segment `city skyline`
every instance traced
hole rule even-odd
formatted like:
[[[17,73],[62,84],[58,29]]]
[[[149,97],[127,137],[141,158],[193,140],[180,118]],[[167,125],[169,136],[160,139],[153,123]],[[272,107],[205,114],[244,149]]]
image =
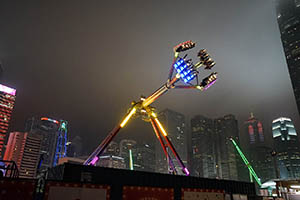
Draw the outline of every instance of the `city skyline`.
[[[121,3],[118,7],[113,3],[81,5],[76,3],[70,4],[61,2],[59,10],[53,3],[41,3],[33,4],[4,2],[0,9],[3,21],[0,54],[1,62],[4,68],[3,84],[10,86],[18,90],[11,126],[13,131],[22,131],[26,119],[32,116],[39,115],[68,120],[70,127],[69,131],[72,136],[81,135],[88,152],[91,152],[120,120],[127,110],[132,100],[138,99],[140,95],[149,95],[166,80],[172,57],[172,47],[179,43],[190,39],[197,42],[196,48],[206,48],[216,62],[215,70],[220,74],[218,82],[206,92],[172,90],[154,104],[161,111],[167,108],[178,111],[189,118],[198,114],[213,118],[230,114],[237,116],[240,126],[252,111],[261,121],[271,135],[271,121],[278,117],[288,117],[292,119],[298,132],[300,121],[282,48],[275,7],[272,1],[260,1],[242,2],[230,0],[224,12],[218,10],[219,4],[216,0],[200,4],[191,1],[187,15],[177,15],[186,4],[179,2],[170,4],[157,2],[130,4]],[[130,127],[122,132],[138,137],[141,131],[150,133],[151,129],[148,124],[142,125],[135,121],[136,128]],[[114,9],[120,15],[114,15],[108,11]],[[189,54],[196,56],[196,49]],[[213,14],[207,10],[217,10]],[[197,6],[201,6],[200,12]],[[179,26],[173,19],[179,22]]]

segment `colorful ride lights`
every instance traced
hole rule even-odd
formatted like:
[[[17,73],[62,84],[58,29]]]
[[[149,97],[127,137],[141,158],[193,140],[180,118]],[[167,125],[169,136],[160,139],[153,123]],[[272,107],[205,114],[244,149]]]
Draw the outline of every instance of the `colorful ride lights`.
[[[188,177],[190,174],[189,170],[185,167],[183,170],[183,171]]]
[[[186,83],[190,82],[191,81],[195,78],[197,73],[196,70],[193,69],[193,65],[191,65],[184,60],[185,59],[179,58],[177,62],[173,65],[177,72],[180,76],[182,80]]]
[[[173,48],[174,52],[178,52],[177,53],[185,51],[190,49],[194,47],[195,47],[195,43],[190,40],[179,44]]]
[[[201,90],[205,90],[207,89],[216,82],[217,78],[217,72],[214,72],[212,73],[207,77],[203,79],[199,86],[195,87]]]
[[[215,64],[215,63],[211,58],[209,54],[208,54],[206,49],[202,49],[198,52],[198,56],[201,62],[205,65],[205,69],[211,69]]]

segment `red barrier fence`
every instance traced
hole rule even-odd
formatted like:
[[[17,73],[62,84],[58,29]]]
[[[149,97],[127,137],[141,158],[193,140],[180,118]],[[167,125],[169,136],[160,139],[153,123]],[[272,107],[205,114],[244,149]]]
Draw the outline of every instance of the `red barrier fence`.
[[[110,186],[106,185],[91,184],[79,183],[74,183],[56,182],[48,181],[46,185],[45,194],[44,200],[91,200],[95,199],[100,200],[110,200]]]
[[[123,200],[174,200],[174,189],[170,188],[165,188],[151,187],[147,187],[129,186],[123,186]]]
[[[33,198],[34,193],[36,185],[36,180],[30,180],[32,179],[25,180],[7,179],[4,179],[0,180],[0,200],[32,200]]]
[[[181,190],[182,196],[181,200],[225,200],[225,194],[223,190],[204,189],[198,189],[182,188]]]

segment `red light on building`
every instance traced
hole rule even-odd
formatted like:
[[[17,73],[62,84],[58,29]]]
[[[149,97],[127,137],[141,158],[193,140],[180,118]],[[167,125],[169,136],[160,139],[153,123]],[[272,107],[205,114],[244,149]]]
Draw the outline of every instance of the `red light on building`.
[[[45,117],[42,117],[41,120],[44,121],[48,121],[58,124],[60,123],[56,120]]]
[[[5,139],[9,125],[10,120],[14,105],[16,94],[16,90],[0,84],[0,128],[0,157],[1,157],[3,149]]]

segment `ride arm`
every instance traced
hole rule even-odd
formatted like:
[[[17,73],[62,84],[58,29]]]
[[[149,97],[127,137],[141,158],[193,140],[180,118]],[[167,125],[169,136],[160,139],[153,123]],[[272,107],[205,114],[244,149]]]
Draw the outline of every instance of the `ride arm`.
[[[166,92],[172,87],[173,87],[173,84],[177,82],[178,80],[179,82],[179,77],[175,76],[171,81],[165,84],[158,89],[152,94],[143,101],[142,106],[145,107],[149,106],[152,103],[159,97]]]
[[[123,128],[130,119],[135,113],[136,112],[136,108],[134,107],[132,108],[131,108],[129,112],[120,124],[115,127],[103,141],[85,161],[83,164],[86,165],[95,165],[96,163],[99,159],[99,157],[103,152],[112,140],[120,130],[122,128]]]
[[[155,133],[163,149],[165,155],[167,159],[168,161],[169,159],[169,163],[174,173],[175,172],[176,174],[176,169],[173,162],[172,161],[172,160],[166,149],[166,146],[163,141],[158,129],[153,117],[150,117],[150,120]]]
[[[154,121],[157,126],[162,133],[163,136],[172,152],[181,166],[182,170],[183,173],[188,176],[190,174],[188,170],[185,166],[183,162],[178,154],[175,149],[173,145],[167,136],[168,135],[167,133],[158,119],[156,114],[154,112],[151,114],[154,119]]]
[[[238,152],[246,166],[247,166],[250,172],[258,184],[260,187],[261,185],[261,183],[257,175],[247,159],[239,147],[236,143],[233,138],[230,138],[230,139]]]

